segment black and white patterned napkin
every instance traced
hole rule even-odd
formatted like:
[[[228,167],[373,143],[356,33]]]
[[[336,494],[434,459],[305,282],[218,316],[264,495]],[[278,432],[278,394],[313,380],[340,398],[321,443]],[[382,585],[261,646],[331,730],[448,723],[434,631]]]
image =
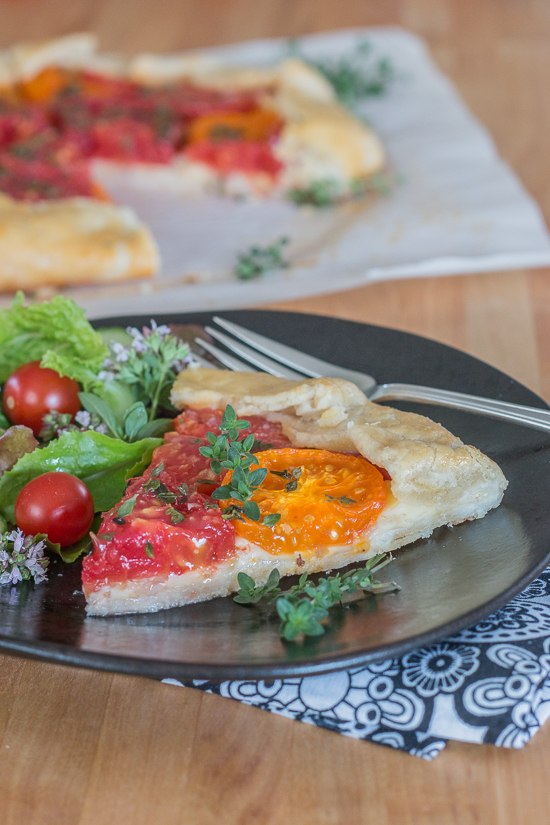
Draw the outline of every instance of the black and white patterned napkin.
[[[550,715],[550,571],[550,567],[510,603],[481,622],[448,639],[393,660],[319,676],[290,678],[271,681],[226,681],[221,683],[199,680],[184,683],[168,678],[164,682],[191,687],[237,700],[257,707],[349,736],[390,746],[427,759],[433,759],[450,739],[476,743],[490,743],[505,747],[522,748]]]

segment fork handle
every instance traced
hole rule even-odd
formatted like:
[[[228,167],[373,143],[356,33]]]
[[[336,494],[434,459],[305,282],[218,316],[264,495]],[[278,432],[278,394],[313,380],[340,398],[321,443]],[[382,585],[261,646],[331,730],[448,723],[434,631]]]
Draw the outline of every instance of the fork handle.
[[[467,411],[505,420],[543,431],[550,432],[550,411],[461,393],[416,385],[400,384],[382,384],[369,397],[371,401],[400,400],[413,401],[461,409]]]

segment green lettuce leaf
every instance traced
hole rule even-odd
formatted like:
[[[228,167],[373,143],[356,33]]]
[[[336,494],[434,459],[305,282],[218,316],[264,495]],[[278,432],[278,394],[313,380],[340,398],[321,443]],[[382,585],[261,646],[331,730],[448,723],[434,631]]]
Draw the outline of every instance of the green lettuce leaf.
[[[42,449],[37,449],[22,456],[11,470],[4,472],[0,479],[0,513],[9,521],[14,522],[14,505],[19,492],[29,481],[46,472],[53,471],[62,471],[70,473],[81,479],[88,487],[94,500],[95,510],[102,512],[108,510],[121,500],[128,479],[142,474],[151,461],[153,450],[163,442],[160,438],[146,438],[130,444],[94,431],[68,431]]]
[[[4,382],[15,369],[26,363],[41,359],[42,366],[54,369],[62,375],[67,375],[80,383],[88,390],[98,384],[97,374],[108,354],[108,348],[99,333],[94,330],[84,316],[84,311],[71,300],[58,295],[48,302],[24,306],[24,295],[20,291],[9,309],[0,310],[0,383]]]
[[[69,546],[61,547],[59,543],[54,544],[46,540],[48,549],[53,552],[59,555],[65,563],[72,563],[80,557],[92,550],[92,540],[90,532],[97,533],[100,527],[102,518],[98,512],[95,516],[90,529],[83,538]]]

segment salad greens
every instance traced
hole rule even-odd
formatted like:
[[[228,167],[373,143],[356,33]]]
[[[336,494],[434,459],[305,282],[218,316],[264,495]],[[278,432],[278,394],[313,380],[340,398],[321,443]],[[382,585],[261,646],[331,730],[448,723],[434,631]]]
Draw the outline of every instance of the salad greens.
[[[31,430],[27,427],[21,425],[17,425],[8,428],[0,437],[0,474],[12,468],[23,455],[32,451],[39,445]]]
[[[15,499],[23,486],[35,477],[52,470],[69,472],[84,481],[92,494],[96,511],[106,511],[120,501],[128,478],[141,474],[150,462],[154,448],[162,443],[161,435],[169,428],[171,419],[156,417],[161,408],[173,414],[169,393],[173,380],[189,359],[189,345],[172,334],[169,328],[151,321],[151,327],[142,330],[111,328],[97,333],[85,318],[84,313],[72,300],[57,295],[51,302],[25,305],[23,293],[18,293],[10,308],[0,311],[0,383],[4,382],[15,369],[31,361],[41,360],[41,366],[50,368],[79,382],[85,390],[78,395],[83,407],[72,424],[70,415],[52,411],[45,416],[39,444],[23,427],[11,427],[7,418],[1,417],[0,428],[7,430],[0,438],[0,514],[13,523]]]
[[[121,499],[128,479],[142,473],[150,463],[153,450],[163,442],[157,438],[147,438],[130,444],[95,431],[67,431],[43,448],[23,455],[11,470],[4,472],[0,477],[0,514],[13,524],[15,501],[22,488],[34,478],[47,472],[60,470],[75,475],[85,483],[93,497],[96,511],[107,511]]]
[[[98,374],[108,353],[108,349],[99,333],[94,330],[84,316],[84,311],[71,300],[60,296],[54,297],[52,301],[24,306],[24,294],[19,292],[9,309],[0,310],[0,383],[4,383],[13,371],[24,364],[41,359],[41,365],[56,370],[59,374],[68,376],[82,384],[85,389],[101,386]]]
[[[157,437],[164,434],[169,428],[172,419],[164,418],[149,421],[145,405],[140,401],[135,402],[124,411],[120,424],[114,411],[105,400],[94,394],[82,392],[78,396],[84,409],[90,415],[90,421],[101,420],[108,431],[115,437],[125,441],[132,442],[149,437]]]

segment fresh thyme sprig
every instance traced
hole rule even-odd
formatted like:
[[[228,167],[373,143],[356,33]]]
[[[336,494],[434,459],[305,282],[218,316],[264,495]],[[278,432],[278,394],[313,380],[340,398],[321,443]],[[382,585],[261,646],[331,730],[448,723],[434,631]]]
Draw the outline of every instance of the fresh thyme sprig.
[[[381,96],[386,93],[389,87],[396,77],[396,73],[391,60],[385,57],[375,59],[373,52],[373,45],[368,41],[360,41],[350,53],[337,59],[313,59],[306,56],[301,50],[299,41],[291,40],[289,44],[289,51],[292,56],[299,57],[322,74],[331,84],[340,102],[346,106],[351,108],[363,98],[377,96]]]
[[[242,572],[238,574],[238,580],[240,588],[236,596],[234,596],[234,601],[240,604],[255,604],[263,598],[268,598],[272,600],[282,591],[278,586],[280,578],[278,570],[274,568],[270,573],[266,584],[262,586],[256,586],[253,578]]]
[[[234,271],[237,276],[243,280],[248,280],[256,277],[270,270],[288,268],[289,264],[283,257],[282,252],[284,246],[289,243],[288,237],[282,237],[277,241],[266,247],[252,246],[247,252],[238,254],[238,261]]]
[[[276,569],[272,570],[265,585],[256,587],[254,580],[244,572],[238,575],[239,590],[233,600],[240,604],[255,604],[263,598],[275,602],[277,612],[281,620],[280,635],[287,641],[293,641],[302,636],[320,636],[326,631],[324,625],[329,615],[328,610],[339,603],[352,601],[368,592],[387,592],[400,589],[395,582],[382,583],[373,576],[393,559],[390,554],[379,554],[366,562],[364,568],[319,579],[317,583],[309,579],[307,572],[301,575],[298,584],[283,592],[279,587],[279,574]]]
[[[219,428],[219,435],[209,432],[205,435],[210,445],[199,447],[200,454],[209,459],[212,471],[218,476],[224,469],[233,471],[228,483],[213,491],[212,498],[219,500],[232,499],[235,503],[229,505],[222,510],[223,518],[243,520],[245,516],[255,522],[260,520],[261,515],[259,505],[251,499],[255,492],[265,479],[268,472],[266,468],[249,469],[254,465],[258,465],[259,461],[252,452],[256,439],[252,433],[242,441],[238,440],[239,432],[248,429],[250,425],[249,421],[237,419],[236,410],[230,405],[226,405]],[[262,524],[273,527],[280,519],[280,514],[269,514],[262,519]]]
[[[287,197],[298,206],[310,205],[320,209],[327,208],[347,199],[361,199],[370,193],[387,197],[403,179],[401,175],[381,172],[366,178],[357,178],[352,180],[350,190],[346,191],[335,179],[320,179],[312,181],[307,187],[291,189],[287,193]]]
[[[295,188],[288,191],[287,196],[292,202],[299,206],[309,205],[318,208],[325,208],[334,205],[342,195],[341,186],[339,186],[335,180],[329,179],[319,179],[311,182],[309,186],[302,188]]]

